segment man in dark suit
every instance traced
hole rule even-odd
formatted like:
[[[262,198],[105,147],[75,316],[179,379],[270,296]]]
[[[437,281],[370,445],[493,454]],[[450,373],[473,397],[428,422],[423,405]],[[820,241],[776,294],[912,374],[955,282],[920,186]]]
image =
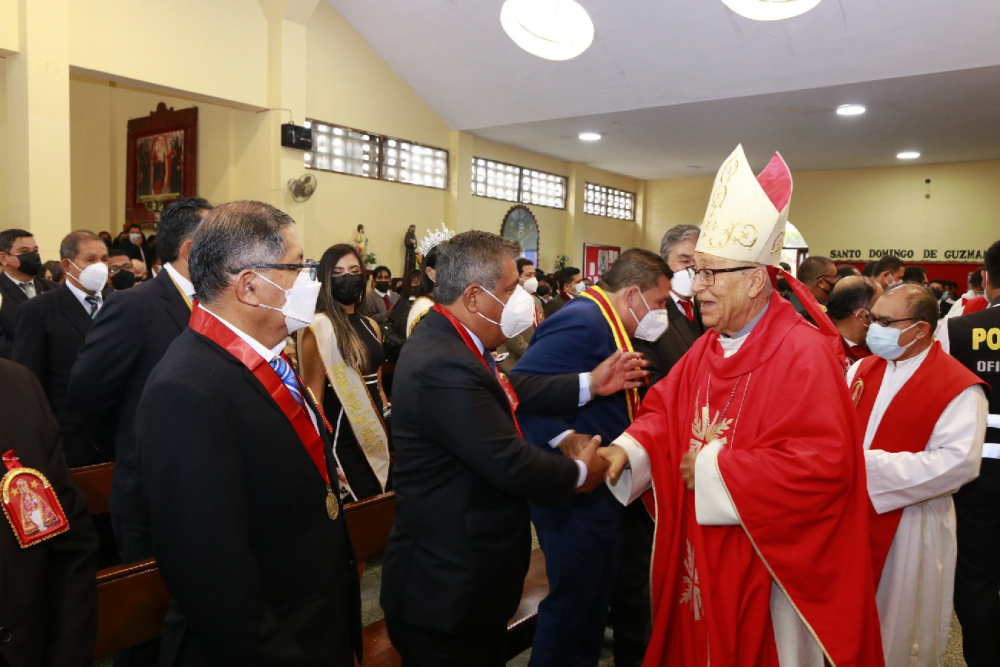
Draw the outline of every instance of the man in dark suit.
[[[190,253],[190,275],[201,306],[194,308],[188,329],[177,337],[150,376],[137,409],[136,436],[141,486],[149,507],[154,555],[172,597],[161,640],[161,666],[184,667],[310,665],[353,667],[355,650],[361,658],[360,596],[358,574],[341,505],[329,482],[338,476],[323,416],[282,353],[286,337],[311,322],[320,285],[314,281],[315,263],[306,263],[290,217],[265,203],[241,201],[225,204],[208,212],[196,233]]]
[[[614,630],[614,664],[623,667],[640,667],[651,633],[649,577],[654,530],[654,523],[643,503],[634,503],[624,508],[619,536],[619,569],[612,594],[611,607],[611,620]],[[634,340],[634,349],[643,353],[649,362],[649,383],[639,391],[643,393],[669,373],[671,369],[705,331],[697,302],[693,296],[693,278],[687,269],[694,267],[694,254],[700,231],[698,225],[675,225],[661,238],[660,255],[672,272],[670,299],[666,302],[669,324],[667,331],[654,342]]]
[[[551,507],[533,504],[530,513],[545,558],[550,590],[540,605],[530,667],[590,667],[599,661],[617,563],[617,540],[623,510],[606,485],[585,496],[578,496]],[[670,271],[661,258],[649,251],[633,247],[620,255],[598,285],[590,288],[540,324],[526,352],[514,370],[514,374],[552,375],[584,371],[617,350],[628,352],[631,340],[656,340],[668,324],[664,307],[670,299]],[[595,399],[571,416],[518,414],[528,439],[554,458],[570,452],[563,441],[565,435],[574,431],[598,434],[608,445],[622,434],[638,414],[638,390]]]
[[[518,284],[518,244],[486,232],[470,230],[443,244],[436,268],[435,305],[405,344],[396,371],[394,390],[394,423],[396,518],[385,552],[381,596],[388,632],[406,667],[492,667],[506,664],[506,624],[518,606],[530,556],[529,501],[551,503],[594,488],[604,476],[604,463],[596,457],[597,438],[575,434],[568,436],[580,449],[577,460],[548,454],[523,440],[511,407],[520,401],[521,411],[572,415],[592,394],[603,395],[638,384],[645,371],[628,371],[637,364],[634,356],[615,355],[589,374],[513,378],[513,389],[497,374],[491,351],[531,322],[532,299]]]
[[[123,251],[132,259],[137,259],[143,262],[147,267],[151,266],[153,259],[153,253],[147,244],[141,228],[138,224],[132,224],[129,227],[127,236],[119,243],[118,249]]]
[[[30,232],[19,229],[8,229],[0,233],[0,266],[4,270],[0,277],[0,358],[10,359],[12,354],[12,344],[14,336],[15,318],[18,307],[29,299],[43,293],[58,288],[57,284],[44,279],[44,266],[40,259],[38,246]]]
[[[373,318],[380,324],[384,324],[393,306],[399,300],[399,294],[390,290],[391,273],[387,266],[378,266],[373,272],[371,289],[367,294],[362,309],[362,314]]]
[[[5,519],[0,525],[0,665],[90,667],[96,638],[96,602],[97,540],[84,497],[70,475],[59,439],[59,429],[39,383],[25,367],[0,359],[0,423],[5,424],[1,453],[11,450],[21,466],[39,471],[48,479],[69,523],[69,530],[22,549],[10,525]],[[0,476],[8,472],[3,465]]]
[[[23,304],[18,310],[12,359],[32,370],[41,383],[60,427],[67,462],[71,468],[113,460],[113,451],[101,434],[83,423],[79,412],[71,405],[68,390],[71,369],[101,307],[108,274],[107,261],[108,250],[101,238],[88,231],[75,231],[65,237],[60,246],[61,263],[67,281],[61,286]]]
[[[116,542],[125,564],[152,557],[148,510],[141,492],[134,430],[137,407],[148,377],[175,338],[188,327],[194,290],[190,278],[188,262],[193,236],[211,205],[202,198],[177,200],[166,207],[159,220],[157,249],[165,269],[154,279],[130,289],[112,294],[98,317],[77,357],[69,382],[69,397],[86,421],[96,427],[112,429],[116,454],[110,507]]]
[[[553,315],[565,304],[577,296],[584,286],[583,277],[579,269],[575,267],[567,267],[558,271],[553,275],[556,283],[556,292],[544,307],[544,317],[548,318]]]

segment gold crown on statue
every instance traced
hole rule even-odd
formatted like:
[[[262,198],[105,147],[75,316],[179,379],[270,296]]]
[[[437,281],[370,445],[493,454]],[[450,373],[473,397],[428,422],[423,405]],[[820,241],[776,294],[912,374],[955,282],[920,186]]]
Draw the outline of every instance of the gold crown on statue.
[[[771,265],[777,264],[780,258],[792,191],[792,176],[784,160],[777,152],[762,172],[755,178],[740,144],[723,164],[716,177],[696,248],[700,252],[731,260]]]
[[[448,229],[442,221],[440,230],[429,230],[427,234],[422,238],[419,244],[419,249],[422,256],[426,256],[429,251],[441,243],[450,239],[455,236],[455,232]]]

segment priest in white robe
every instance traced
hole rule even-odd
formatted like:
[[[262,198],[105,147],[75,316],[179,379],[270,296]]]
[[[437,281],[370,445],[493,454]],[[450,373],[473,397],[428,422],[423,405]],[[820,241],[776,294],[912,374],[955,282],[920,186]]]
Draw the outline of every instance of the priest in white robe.
[[[886,667],[930,667],[942,664],[950,626],[956,558],[956,521],[952,493],[978,476],[989,406],[980,380],[941,349],[933,337],[938,311],[934,296],[918,285],[902,285],[888,289],[873,307],[867,343],[875,355],[851,367],[847,377],[865,431],[864,442],[868,488],[873,510],[871,519],[873,566],[877,583],[877,597]]]

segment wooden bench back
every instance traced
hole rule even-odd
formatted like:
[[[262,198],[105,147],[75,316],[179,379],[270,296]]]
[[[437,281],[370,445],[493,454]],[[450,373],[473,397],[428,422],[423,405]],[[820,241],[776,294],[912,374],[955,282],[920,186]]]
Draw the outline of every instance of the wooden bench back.
[[[381,556],[384,552],[387,540],[395,519],[396,497],[394,491],[344,505],[345,517],[359,568],[368,560]]]
[[[108,513],[111,493],[111,483],[114,467],[114,463],[104,463],[95,465],[70,469],[74,480],[84,494],[90,515],[98,515]]]
[[[94,658],[97,659],[159,637],[170,600],[170,595],[153,559],[148,559],[134,564],[118,566],[99,571],[97,575],[97,611],[98,627]]]

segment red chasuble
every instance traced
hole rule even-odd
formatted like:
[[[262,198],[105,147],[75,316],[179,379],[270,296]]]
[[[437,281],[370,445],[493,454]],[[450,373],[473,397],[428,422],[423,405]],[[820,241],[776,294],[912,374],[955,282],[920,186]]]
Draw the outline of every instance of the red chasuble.
[[[972,298],[962,298],[961,301],[963,308],[962,315],[966,315],[986,309],[989,305],[989,301],[983,296],[979,296]]]
[[[703,335],[667,376],[647,393],[637,421],[625,432],[645,447],[651,461],[656,507],[656,529],[651,577],[653,632],[643,665],[764,667],[778,665],[769,606],[772,578],[782,588],[833,666],[881,667],[883,659],[868,543],[868,502],[860,428],[840,364],[826,336],[805,321],[775,291],[766,312],[737,353],[726,360],[714,330]],[[724,442],[717,466],[742,524],[737,526],[700,526],[696,520],[693,492],[687,491],[678,470],[682,455],[715,439]]]
[[[985,383],[963,365],[942,350],[939,342],[935,340],[925,360],[894,397],[879,423],[870,448],[893,453],[924,451],[942,413],[955,398],[969,387]],[[888,362],[881,358],[873,356],[861,362],[852,385],[852,391],[862,428],[862,435],[866,432]],[[869,523],[874,585],[877,589],[886,560],[903,512],[902,508],[879,515],[869,501]]]

